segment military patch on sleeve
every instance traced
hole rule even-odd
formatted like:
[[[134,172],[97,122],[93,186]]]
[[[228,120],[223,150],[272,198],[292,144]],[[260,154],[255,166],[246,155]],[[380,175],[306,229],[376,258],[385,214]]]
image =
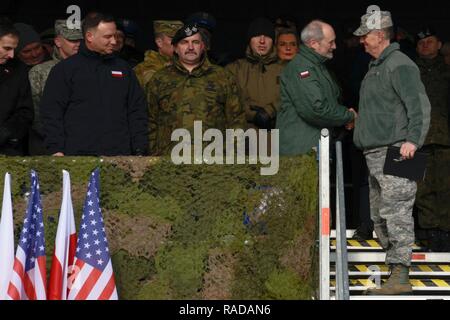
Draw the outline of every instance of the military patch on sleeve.
[[[303,71],[305,72],[300,72],[299,75],[300,78],[303,79],[310,77],[310,72],[308,71]]]

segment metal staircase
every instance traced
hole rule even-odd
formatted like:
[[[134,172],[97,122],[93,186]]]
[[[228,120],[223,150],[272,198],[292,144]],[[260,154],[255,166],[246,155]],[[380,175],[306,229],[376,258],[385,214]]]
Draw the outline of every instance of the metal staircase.
[[[364,291],[371,287],[378,287],[388,278],[388,268],[385,264],[385,254],[374,232],[372,240],[360,241],[353,239],[354,230],[346,230],[345,215],[341,142],[336,142],[336,230],[331,230],[330,190],[329,135],[328,129],[324,129],[321,133],[319,152],[319,188],[320,192],[319,201],[319,226],[320,286],[319,299],[324,300],[450,300],[450,253],[437,253],[427,252],[419,246],[415,245],[413,249],[412,264],[410,271],[410,281],[413,288],[413,294],[406,296],[373,296],[363,295]]]
[[[421,247],[415,245],[413,249],[412,265],[410,271],[410,281],[413,288],[413,294],[409,296],[366,296],[361,294],[368,288],[381,284],[388,276],[388,268],[384,263],[385,255],[374,233],[374,240],[363,241],[359,241],[352,239],[354,230],[347,230],[346,234],[347,238],[348,261],[349,295],[350,300],[450,300],[450,253],[437,253],[423,252]],[[330,252],[330,297],[335,297],[336,287],[336,233],[334,229],[331,231]]]

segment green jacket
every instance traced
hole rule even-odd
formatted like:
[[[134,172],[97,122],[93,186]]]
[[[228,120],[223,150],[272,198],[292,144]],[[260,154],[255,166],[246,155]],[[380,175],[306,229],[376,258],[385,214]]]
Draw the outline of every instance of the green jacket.
[[[278,114],[277,122],[280,138],[280,155],[291,155],[306,154],[319,143],[321,129],[345,125],[353,119],[353,114],[344,106],[338,103],[340,92],[339,88],[328,71],[324,63],[327,59],[308,47],[301,46],[300,51],[287,66],[281,76],[281,108]]]
[[[280,91],[279,78],[284,66],[278,59],[277,55],[274,49],[266,56],[259,56],[253,53],[249,46],[247,47],[246,58],[238,60],[225,67],[235,76],[245,108],[246,119],[248,123],[248,127],[255,127],[253,123],[256,112],[250,109],[251,106],[257,106],[262,107],[273,119],[276,116],[280,100]]]
[[[384,146],[392,145],[398,142],[407,141],[412,143],[420,148],[424,142],[429,128],[430,118],[430,103],[421,80],[419,70],[416,64],[404,54],[400,52],[398,43],[394,43],[385,49],[379,58],[370,62],[369,69],[362,83],[360,91],[359,116],[356,121],[354,136],[354,142],[357,147],[364,150],[368,150]]]
[[[150,50],[145,53],[144,61],[137,65],[134,69],[139,82],[142,88],[145,88],[145,86],[156,72],[171,64],[171,57],[163,56],[158,52],[154,51]]]
[[[174,63],[157,72],[150,80],[145,88],[149,109],[150,119],[149,123],[150,137],[150,151],[152,155],[169,155],[175,143],[171,141],[171,134],[175,129],[182,128],[189,130],[193,140],[194,126],[194,121],[198,120],[203,122],[203,131],[212,128],[220,130],[225,134],[225,129],[243,129],[245,125],[245,113],[238,92],[238,88],[233,76],[227,71],[221,67],[210,63],[205,57],[202,64],[190,73],[180,64],[178,59],[174,56]]]
[[[443,57],[440,55],[433,59],[424,59],[418,58],[416,62],[420,70],[422,82],[423,82],[431,104],[431,111],[430,128],[427,137],[425,141],[425,145],[435,144],[447,146],[450,146],[450,141],[448,121],[449,113],[449,99],[450,67],[446,65]]]

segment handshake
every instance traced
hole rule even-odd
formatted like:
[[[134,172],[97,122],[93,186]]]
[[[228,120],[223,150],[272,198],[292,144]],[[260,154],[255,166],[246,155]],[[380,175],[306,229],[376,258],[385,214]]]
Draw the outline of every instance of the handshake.
[[[354,113],[354,117],[352,121],[351,121],[345,125],[345,128],[350,131],[351,130],[353,130],[355,126],[355,122],[358,116],[357,112],[352,108],[350,108],[349,111],[353,113]]]

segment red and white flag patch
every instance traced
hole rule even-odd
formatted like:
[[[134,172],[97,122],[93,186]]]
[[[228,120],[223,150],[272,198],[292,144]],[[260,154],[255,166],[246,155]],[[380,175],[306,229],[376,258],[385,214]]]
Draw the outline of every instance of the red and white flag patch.
[[[123,78],[124,76],[122,72],[120,71],[111,71],[112,75],[112,77],[117,78]]]
[[[310,72],[309,71],[306,71],[299,73],[300,78],[303,79],[308,78],[310,76]]]

